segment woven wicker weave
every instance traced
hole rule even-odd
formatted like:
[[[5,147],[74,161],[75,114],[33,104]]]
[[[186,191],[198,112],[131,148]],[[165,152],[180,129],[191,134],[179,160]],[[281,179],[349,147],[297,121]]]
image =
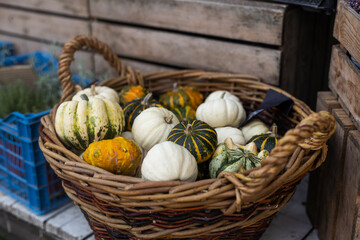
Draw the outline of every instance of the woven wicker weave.
[[[123,65],[109,47],[92,37],[78,36],[65,45],[60,57],[58,74],[63,88],[62,102],[70,99],[80,88],[71,83],[70,65],[76,51],[84,47],[96,50],[117,70],[120,77],[104,81],[99,85],[106,85],[118,91],[128,83],[144,85],[151,92],[158,94],[171,90],[175,81],[179,86],[186,85],[195,86],[206,96],[212,91],[222,89],[230,91],[241,99],[248,113],[256,109],[265,97],[267,90],[271,88],[288,96],[294,100],[294,107],[289,115],[285,115],[274,108],[264,112],[259,116],[269,125],[276,122],[280,128],[280,133],[285,134],[267,159],[263,159],[261,167],[241,173],[222,172],[217,179],[209,179],[192,182],[170,181],[154,182],[134,177],[115,175],[86,163],[73,150],[65,148],[56,135],[54,128],[54,120],[57,104],[49,115],[43,117],[41,122],[39,143],[46,159],[59,177],[63,179],[63,187],[70,198],[81,208],[94,232],[97,239],[157,239],[161,238],[184,239],[258,239],[269,224],[277,211],[283,207],[293,195],[296,185],[308,171],[316,168],[324,161],[327,151],[326,142],[335,130],[335,121],[328,112],[313,113],[307,105],[280,89],[262,83],[255,77],[249,76],[191,70],[168,72],[160,72],[144,75]]]

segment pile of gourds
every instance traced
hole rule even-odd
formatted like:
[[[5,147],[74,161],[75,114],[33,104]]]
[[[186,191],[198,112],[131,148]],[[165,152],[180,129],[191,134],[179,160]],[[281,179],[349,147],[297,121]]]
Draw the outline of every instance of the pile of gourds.
[[[268,126],[259,119],[252,120],[240,129],[239,127],[246,119],[246,114],[242,104],[238,97],[226,91],[214,91],[205,100],[202,94],[195,88],[187,86],[181,87],[174,86],[174,89],[161,95],[158,101],[154,99],[152,94],[142,87],[127,85],[119,93],[110,88],[102,86],[95,86],[79,91],[70,101],[64,102],[57,109],[55,120],[55,130],[60,140],[67,146],[80,153],[82,157],[87,163],[104,169],[115,174],[138,176],[154,181],[173,180],[192,181],[209,177],[216,178],[222,171],[235,172],[242,172],[261,165],[261,160],[266,157],[277,142],[276,127],[270,132]]]

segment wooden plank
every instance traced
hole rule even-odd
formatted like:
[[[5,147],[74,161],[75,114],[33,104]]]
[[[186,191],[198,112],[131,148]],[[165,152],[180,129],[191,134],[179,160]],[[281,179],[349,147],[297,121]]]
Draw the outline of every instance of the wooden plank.
[[[134,69],[139,71],[144,74],[153,72],[162,71],[169,71],[176,70],[175,68],[167,67],[155,64],[142,62],[140,61],[126,59],[122,58],[121,61],[128,66],[132,67]],[[95,54],[94,58],[95,72],[97,75],[104,79],[112,77],[116,77],[117,75],[114,69],[103,59],[102,55],[98,54]]]
[[[323,179],[327,176],[324,167],[320,167],[320,168],[310,173],[309,185],[307,195],[307,202],[306,209],[313,226],[317,228],[319,227],[319,217],[320,213],[319,211],[320,207],[323,203],[321,202],[322,198],[321,194],[322,184],[324,183]],[[316,111],[327,111],[332,112],[333,109],[340,108],[340,105],[333,93],[329,91],[323,92],[318,92],[317,97]]]
[[[343,0],[339,0],[338,5],[338,9],[335,22],[334,29],[334,36],[350,53],[359,63],[360,61],[360,15],[352,8],[351,8],[347,2]]]
[[[348,57],[345,52],[342,51],[338,44],[337,46],[333,46],[329,75],[329,87],[337,94],[356,121],[360,123],[360,104],[359,106],[358,101],[360,94],[360,71],[353,63]]]
[[[25,38],[16,37],[0,33],[0,40],[4,40],[12,42],[14,45],[16,54],[18,55],[25,54],[37,51],[46,51],[58,58],[62,50],[62,45],[52,44],[47,43],[49,42],[40,41],[36,41],[31,39]],[[93,53],[85,51],[79,51],[75,53],[75,61],[72,63],[71,68],[72,72],[76,73],[80,73],[86,70],[93,73],[94,71]]]
[[[90,28],[89,23],[85,20],[56,16],[50,14],[36,13],[6,8],[1,7],[0,10],[0,31],[27,36],[39,39],[43,39],[56,42],[64,43],[70,40],[75,36],[81,34],[90,35]]]
[[[359,239],[359,230],[360,232],[359,219],[360,216],[359,211],[360,203],[359,199],[360,177],[360,131],[355,130],[349,132],[348,140],[344,162],[344,166],[343,185],[342,191],[339,195],[340,199],[339,198],[338,219],[337,224],[335,227],[336,230],[335,239],[341,239],[346,240],[355,239]]]
[[[326,160],[319,169],[324,173],[321,177],[319,187],[320,195],[319,216],[319,235],[320,239],[334,239],[335,230],[338,218],[337,218],[340,196],[342,194],[343,184],[342,180],[344,172],[344,157],[347,150],[347,142],[349,131],[354,129],[354,126],[351,120],[343,109],[334,109],[332,112],[336,121],[336,130],[334,134],[328,142],[328,152]]]
[[[224,41],[203,38],[199,37],[142,28],[111,24],[100,22],[93,22],[92,27],[93,35],[107,43],[120,55],[179,67],[184,68],[195,68],[213,71],[238,73],[251,74],[262,78],[264,82],[276,85],[279,85],[280,65],[281,51]]]
[[[17,66],[1,67],[0,70],[0,84],[3,84],[9,82],[15,82],[19,80],[21,80],[29,87],[33,85],[38,79],[38,78],[31,65],[18,65]]]
[[[239,0],[235,1],[201,0],[184,1],[182,0],[124,0],[120,1],[114,0],[90,0],[90,9],[92,17],[116,21],[175,30],[209,35],[234,39],[275,45],[280,46],[282,41],[284,14],[288,5]]]
[[[55,13],[70,15],[80,17],[89,17],[89,13],[88,0],[60,0],[62,1],[54,0],[10,0],[12,1],[6,0],[0,0],[0,4],[5,4],[9,6],[25,8],[33,10],[38,10]]]

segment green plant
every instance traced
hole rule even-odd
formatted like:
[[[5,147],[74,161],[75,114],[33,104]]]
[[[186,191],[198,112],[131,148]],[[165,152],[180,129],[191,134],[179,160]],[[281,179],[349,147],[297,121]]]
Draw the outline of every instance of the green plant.
[[[32,113],[37,113],[51,108],[59,99],[59,95],[53,94],[47,90],[47,89],[35,86],[30,88],[26,85],[24,81],[20,79],[14,82],[10,82],[4,85],[0,86],[0,119],[6,116],[11,112]]]

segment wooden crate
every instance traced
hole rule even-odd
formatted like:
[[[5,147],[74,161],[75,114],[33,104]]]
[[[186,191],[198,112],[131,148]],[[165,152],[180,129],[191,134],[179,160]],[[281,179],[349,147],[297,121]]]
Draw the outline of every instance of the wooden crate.
[[[358,130],[349,131],[346,149],[346,153],[344,159],[344,172],[342,180],[341,191],[339,194],[338,210],[337,217],[337,223],[335,227],[334,225],[335,230],[334,239],[351,240],[349,239],[360,240],[360,190],[360,171],[360,131]]]
[[[353,9],[349,5],[346,0],[339,0],[337,9],[337,13],[335,21],[334,30],[334,36],[349,52],[359,63],[360,61],[360,15]]]
[[[347,114],[340,106],[334,95],[330,92],[322,92],[318,94],[317,111],[325,110],[331,112],[335,116],[337,130],[328,142],[328,156],[326,160],[319,169],[311,173],[309,182],[307,208],[308,213],[313,225],[319,229],[319,236],[323,239],[330,239],[332,229],[335,227],[337,210],[338,194],[341,190],[341,179],[343,172],[343,159],[345,152],[348,133],[351,130],[355,128],[351,120]]]
[[[330,67],[329,78],[329,87],[338,97],[338,99],[343,108],[344,108],[353,119],[356,126],[360,129],[360,104],[359,106],[358,101],[360,94],[360,70],[350,59],[344,50],[340,45],[334,45],[333,48]],[[360,33],[359,36],[360,39]]]
[[[356,126],[360,129],[360,107],[357,103],[358,98],[360,95],[360,70],[349,57],[350,55],[358,62],[360,62],[360,15],[353,9],[350,6],[345,0],[340,0],[338,3],[338,8],[334,28],[334,36],[340,43],[340,45],[333,46],[332,53],[329,76],[329,87],[338,97],[338,99],[343,108],[352,116]]]
[[[66,42],[77,34],[90,34],[110,44],[125,63],[145,73],[155,71],[193,68],[214,71],[249,74],[259,76],[265,82],[278,86],[310,104],[316,99],[315,92],[322,88],[326,61],[327,48],[323,44],[328,38],[330,19],[326,17],[284,4],[280,4],[248,0],[191,0],[187,1],[177,0],[121,0],[79,0],[75,1],[37,0],[0,0],[0,37],[12,38],[24,43],[17,46],[24,51],[29,45],[37,46],[34,50],[42,49],[55,45],[60,48]],[[111,71],[100,55],[90,54],[84,68],[103,76],[111,76]],[[311,49],[317,49],[315,55]],[[321,41],[321,45],[315,44]]]

